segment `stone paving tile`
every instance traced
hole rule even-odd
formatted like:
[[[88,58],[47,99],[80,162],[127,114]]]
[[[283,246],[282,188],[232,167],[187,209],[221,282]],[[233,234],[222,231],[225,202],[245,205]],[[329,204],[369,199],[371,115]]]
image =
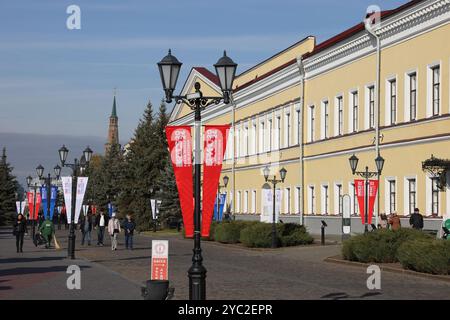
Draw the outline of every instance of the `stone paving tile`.
[[[207,269],[207,299],[323,299],[327,298],[370,299],[450,299],[450,284],[445,282],[419,278],[407,275],[382,272],[381,281],[381,290],[370,291],[366,285],[368,275],[363,268],[337,265],[324,262],[324,258],[338,254],[340,250],[340,245],[294,247],[275,249],[250,249],[235,245],[225,245],[214,242],[202,241],[204,264]],[[193,242],[178,235],[157,235],[135,236],[135,251],[126,251],[123,247],[123,237],[119,241],[119,251],[111,252],[108,247],[83,247],[78,254],[89,260],[95,261],[121,274],[125,277],[137,283],[141,283],[150,278],[151,239],[169,239],[169,277],[171,285],[176,289],[174,299],[186,299],[188,295],[188,284],[187,271],[191,264]]]

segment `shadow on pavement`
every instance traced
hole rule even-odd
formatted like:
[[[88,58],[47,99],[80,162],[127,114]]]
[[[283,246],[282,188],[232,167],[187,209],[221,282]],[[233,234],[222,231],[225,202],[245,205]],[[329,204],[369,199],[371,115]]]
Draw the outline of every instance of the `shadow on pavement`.
[[[334,300],[345,299],[360,299],[373,296],[379,295],[382,293],[380,292],[367,292],[363,294],[360,296],[351,296],[344,292],[338,292],[336,293],[332,293],[322,296],[321,299],[330,299]]]
[[[7,269],[1,270],[1,275],[3,276],[18,275],[30,274],[49,273],[60,272],[64,272],[67,270],[67,266],[52,266],[50,267],[22,267]],[[92,268],[89,266],[83,266],[83,270],[85,268]]]
[[[0,259],[0,264],[7,263],[21,263],[38,262],[47,261],[62,260],[66,258],[64,257],[42,257],[30,258],[18,257],[16,258],[12,258]]]

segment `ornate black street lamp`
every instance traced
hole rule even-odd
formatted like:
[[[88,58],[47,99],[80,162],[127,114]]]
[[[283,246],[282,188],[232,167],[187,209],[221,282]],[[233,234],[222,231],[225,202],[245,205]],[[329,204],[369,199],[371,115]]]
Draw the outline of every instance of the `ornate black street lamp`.
[[[214,66],[219,80],[223,95],[219,97],[212,97],[204,96],[200,89],[200,83],[196,82],[194,86],[196,92],[182,96],[173,96],[176,84],[182,63],[175,57],[171,53],[170,49],[168,55],[163,58],[158,64],[161,79],[166,98],[166,103],[171,103],[174,98],[177,104],[183,102],[187,105],[195,112],[195,149],[194,153],[195,169],[195,187],[194,191],[195,199],[194,226],[194,246],[193,263],[188,272],[190,289],[188,297],[192,300],[202,300],[206,299],[206,270],[202,263],[203,259],[201,253],[200,221],[201,217],[200,209],[201,201],[201,143],[200,139],[201,135],[201,111],[213,104],[218,104],[223,100],[225,104],[229,104],[234,79],[236,72],[237,65],[225,53]]]
[[[384,165],[384,159],[379,154],[375,160],[375,163],[377,168],[377,172],[372,172],[368,170],[368,166],[365,167],[365,171],[356,171],[359,160],[354,153],[349,159],[349,162],[353,175],[359,175],[365,179],[365,196],[364,201],[365,201],[364,205],[365,211],[365,227],[364,232],[367,233],[368,231],[368,210],[369,203],[368,199],[369,179],[372,177],[381,175],[382,170]]]
[[[75,226],[74,222],[75,218],[76,195],[77,185],[77,180],[78,176],[82,174],[89,164],[93,151],[88,147],[84,150],[79,162],[76,158],[73,164],[66,163],[67,158],[69,150],[63,145],[58,151],[62,167],[67,167],[72,169],[72,183],[71,206],[71,219],[70,230],[68,240],[68,255],[71,259],[75,259]]]
[[[51,177],[51,173],[48,173],[47,177],[44,177],[44,168],[41,164],[36,168],[39,179],[41,182],[42,187],[46,186],[47,202],[47,211],[50,216],[52,216],[52,215],[50,211],[51,194],[52,180],[58,180],[60,179],[61,167],[57,164],[54,168],[55,177]]]
[[[219,207],[220,195],[220,191],[222,187],[225,188],[227,187],[229,181],[229,177],[228,176],[224,176],[223,179],[223,185],[219,184],[221,183],[219,181],[218,188],[218,189],[216,201],[216,208],[217,216],[219,216]]]
[[[275,174],[273,179],[269,179],[270,170],[268,166],[266,166],[263,170],[264,177],[266,182],[271,182],[273,186],[273,211],[272,232],[272,243],[271,247],[273,248],[277,248],[278,247],[276,230],[276,213],[275,215],[276,207],[276,185],[281,182],[282,184],[284,181],[286,176],[287,170],[284,168],[280,169],[279,174],[280,172],[280,178],[282,179],[276,179],[276,175]]]

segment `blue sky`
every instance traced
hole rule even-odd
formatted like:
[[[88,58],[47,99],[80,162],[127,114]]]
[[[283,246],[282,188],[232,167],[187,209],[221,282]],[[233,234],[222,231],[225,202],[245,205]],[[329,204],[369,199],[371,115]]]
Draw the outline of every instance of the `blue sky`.
[[[204,66],[211,69],[225,48],[238,65],[241,72],[308,35],[315,35],[320,42],[361,21],[369,4],[377,4],[384,10],[393,8],[407,1],[355,0],[336,1],[328,0],[229,0],[225,1],[205,0],[174,0],[170,1],[148,0],[121,1],[111,0],[1,0],[0,21],[0,132],[80,136],[106,137],[108,117],[111,111],[113,88],[117,87],[117,98],[121,143],[130,139],[149,98],[156,107],[163,95],[156,65],[170,47],[184,65],[178,84],[180,88],[191,66]],[[81,9],[81,30],[67,30],[66,25],[66,7],[76,3]]]

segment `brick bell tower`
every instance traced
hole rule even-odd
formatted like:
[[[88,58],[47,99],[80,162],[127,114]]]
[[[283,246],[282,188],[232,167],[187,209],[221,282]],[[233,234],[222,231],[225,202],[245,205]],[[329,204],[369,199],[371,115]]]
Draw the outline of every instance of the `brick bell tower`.
[[[115,144],[119,145],[120,149],[119,138],[118,123],[118,119],[116,107],[116,95],[114,92],[114,97],[112,110],[111,115],[109,118],[108,140],[108,141],[105,145],[105,155],[109,152],[111,145]]]

